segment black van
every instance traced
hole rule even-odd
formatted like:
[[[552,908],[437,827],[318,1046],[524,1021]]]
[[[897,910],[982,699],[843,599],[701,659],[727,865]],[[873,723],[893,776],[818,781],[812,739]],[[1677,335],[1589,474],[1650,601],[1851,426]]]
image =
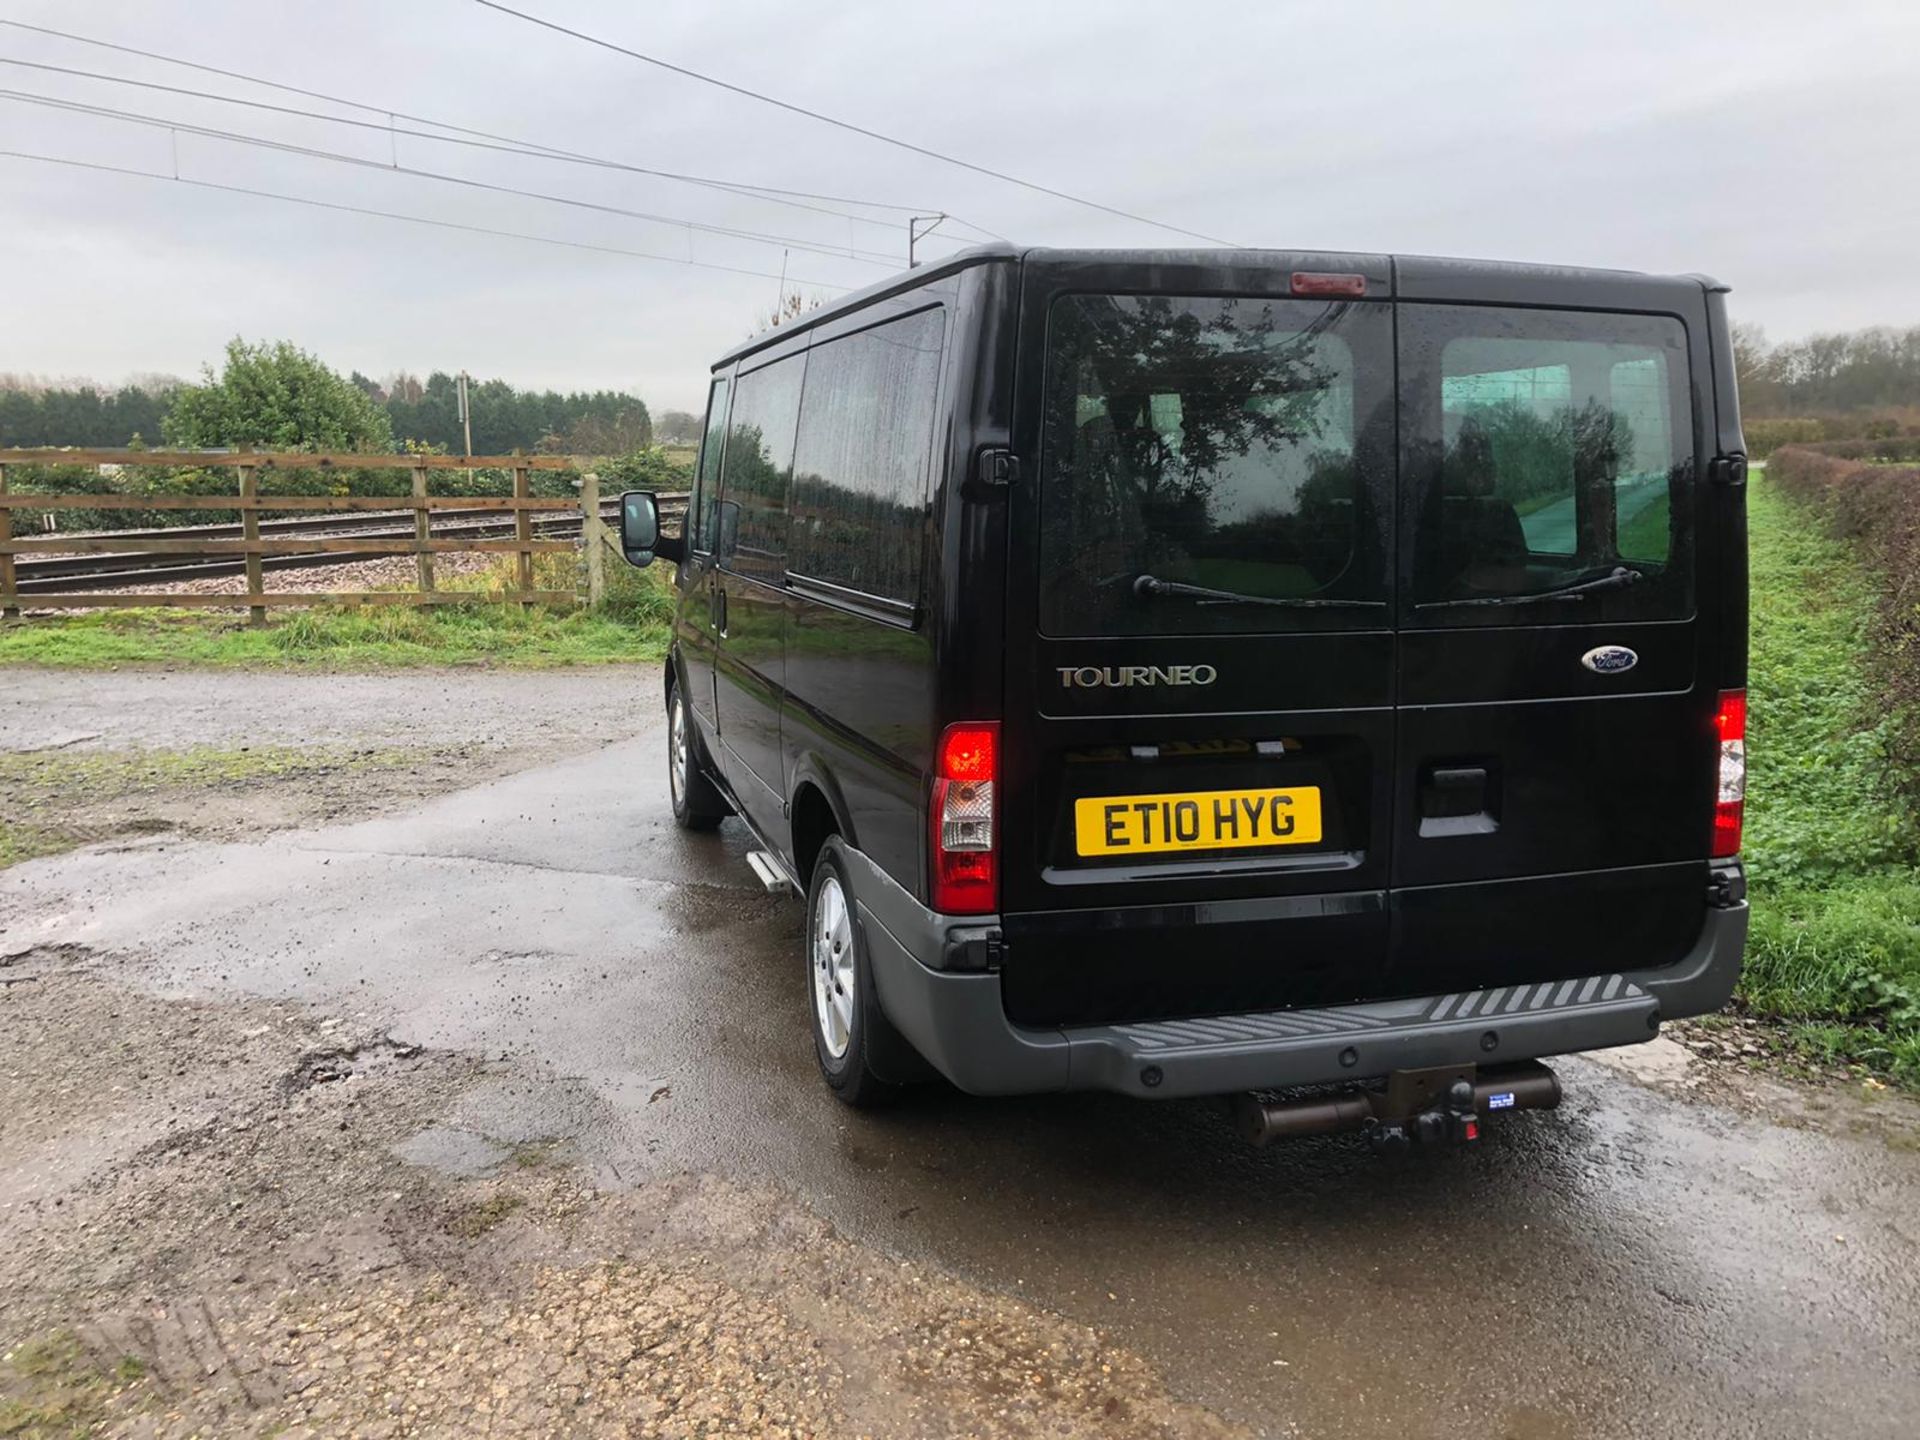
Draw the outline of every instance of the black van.
[[[930,1068],[975,1094],[1104,1088],[1150,1098],[1348,1086],[1250,1104],[1255,1137],[1364,1124],[1382,1135],[1474,1135],[1482,1114],[1558,1099],[1535,1057],[1646,1041],[1663,1020],[1722,1006],[1738,973],[1747,917],[1740,863],[1747,610],[1743,456],[1723,287],[1707,279],[1422,258],[1253,251],[1062,251],[990,247],[909,272],[755,338],[718,361],[684,535],[662,536],[653,495],[625,496],[622,539],[631,561],[673,560],[680,600],[666,684],[675,816],[696,829],[736,813],[758,838],[756,869],[808,896],[806,955],[820,1068],[841,1098],[862,1104]]]

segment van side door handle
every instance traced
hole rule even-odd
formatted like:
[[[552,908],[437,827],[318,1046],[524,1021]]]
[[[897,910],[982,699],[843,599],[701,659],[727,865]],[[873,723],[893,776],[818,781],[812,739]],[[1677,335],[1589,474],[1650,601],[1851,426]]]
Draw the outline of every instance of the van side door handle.
[[[716,580],[712,582],[710,609],[710,616],[713,630],[719,635],[725,635],[727,623],[727,614],[726,591]]]

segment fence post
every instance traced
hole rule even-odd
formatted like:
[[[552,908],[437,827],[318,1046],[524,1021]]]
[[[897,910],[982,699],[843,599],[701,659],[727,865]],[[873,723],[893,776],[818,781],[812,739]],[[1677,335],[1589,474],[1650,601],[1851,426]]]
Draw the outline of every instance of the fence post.
[[[251,504],[257,497],[257,467],[250,463],[238,466],[240,496],[243,502],[241,514],[244,539],[251,543],[260,541],[259,512]],[[244,558],[247,594],[251,599],[263,594],[262,554],[257,550],[249,549]],[[249,624],[262,627],[266,622],[267,614],[264,606],[256,604],[249,607]]]
[[[587,603],[589,608],[598,609],[604,600],[604,561],[600,514],[599,478],[596,472],[583,473],[581,482],[582,536],[587,575]]]
[[[533,558],[530,551],[523,549],[516,555],[516,588],[524,595],[533,590]],[[518,542],[524,546],[532,541],[532,515],[526,508],[518,508],[515,513],[515,531]],[[525,502],[530,496],[530,470],[523,465],[514,468],[513,493],[516,500]],[[532,601],[521,599],[523,610],[531,605]]]
[[[430,538],[429,509],[422,503],[428,495],[428,467],[416,465],[412,472],[412,493],[415,500],[415,538],[418,546],[417,559],[418,588],[423,593],[432,592],[435,588],[432,555],[425,547]]]
[[[14,556],[10,553],[0,553],[0,593],[12,598],[16,593],[17,577]],[[0,544],[10,544],[12,537],[12,510],[0,504]],[[0,500],[8,495],[8,466],[0,462]],[[19,608],[9,602],[0,612],[0,619],[13,620],[19,618]]]

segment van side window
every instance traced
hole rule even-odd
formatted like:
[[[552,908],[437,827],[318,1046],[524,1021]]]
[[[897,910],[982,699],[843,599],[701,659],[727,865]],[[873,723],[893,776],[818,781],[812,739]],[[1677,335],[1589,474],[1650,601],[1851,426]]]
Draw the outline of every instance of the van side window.
[[[687,530],[690,551],[705,554],[713,551],[715,532],[714,514],[718,503],[721,461],[724,445],[729,381],[721,377],[711,385],[707,417],[689,511]]]
[[[944,312],[933,309],[816,346],[809,355],[795,456],[790,568],[794,573],[893,600],[911,603],[919,601],[931,449],[944,334]]]
[[[736,378],[723,469],[723,507],[718,517],[716,550],[724,567],[744,576],[779,585],[784,579],[788,520],[787,493],[805,364],[805,355],[800,353]]]
[[[1423,491],[1414,543],[1415,606],[1443,607],[1448,622],[1541,623],[1504,606],[1474,613],[1461,602],[1526,595],[1586,581],[1623,566],[1639,572],[1637,583],[1555,611],[1552,620],[1680,618],[1691,608],[1683,529],[1691,522],[1691,450],[1684,327],[1667,317],[1403,305],[1403,433],[1408,439],[1409,479]]]

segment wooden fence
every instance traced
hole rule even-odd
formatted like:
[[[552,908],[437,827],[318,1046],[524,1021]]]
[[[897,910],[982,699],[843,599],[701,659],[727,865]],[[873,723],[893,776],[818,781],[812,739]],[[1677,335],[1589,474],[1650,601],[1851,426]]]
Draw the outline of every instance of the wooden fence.
[[[0,449],[0,614],[15,618],[21,606],[63,609],[148,606],[247,607],[255,623],[264,621],[267,608],[319,604],[442,604],[488,599],[471,591],[440,592],[435,585],[434,556],[447,553],[501,553],[515,555],[515,585],[499,597],[524,604],[598,604],[603,592],[606,527],[602,521],[598,477],[578,457],[389,455],[55,449]],[[16,558],[45,553],[245,557],[245,591],[222,594],[108,591],[19,594]],[[9,492],[8,468],[23,465],[232,469],[237,486],[231,495],[50,494]],[[15,537],[14,511],[115,510],[238,511],[242,532],[239,538],[117,538],[110,535]],[[417,589],[386,591],[274,592],[264,588],[261,556],[346,555],[371,557],[412,554],[417,559]],[[411,494],[403,496],[260,495],[259,476],[267,469],[340,470],[393,469],[411,472]],[[261,536],[261,516],[272,512],[413,512],[411,537]],[[573,539],[540,539],[533,534],[534,516],[545,511],[579,515],[586,574],[585,593],[534,589],[533,556],[576,550]],[[429,483],[434,470],[510,470],[513,478],[511,496],[433,495]],[[433,535],[432,519],[436,510],[510,512],[515,528],[511,538]],[[578,499],[532,497],[531,474],[539,470],[580,472]]]

